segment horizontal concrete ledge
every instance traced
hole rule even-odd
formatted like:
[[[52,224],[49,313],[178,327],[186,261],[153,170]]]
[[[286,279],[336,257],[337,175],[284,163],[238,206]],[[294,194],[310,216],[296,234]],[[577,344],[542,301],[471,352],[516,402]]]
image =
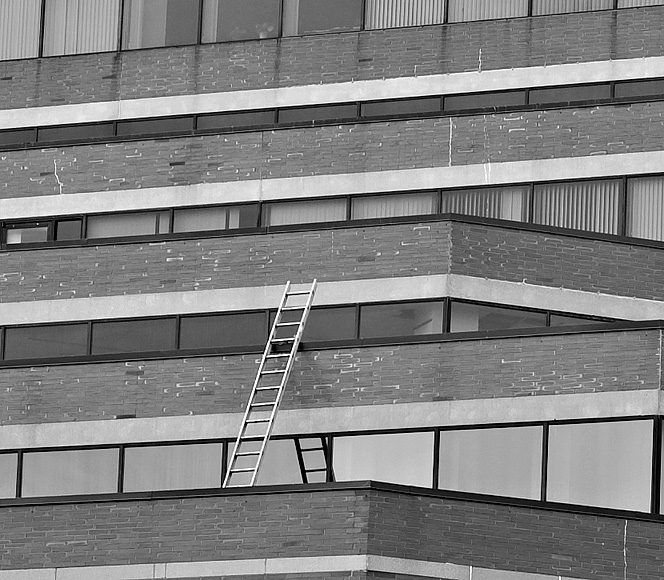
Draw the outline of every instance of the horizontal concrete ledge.
[[[304,435],[335,432],[367,431],[385,429],[410,429],[443,426],[462,426],[543,421],[651,416],[661,414],[664,407],[658,389],[649,390],[605,392],[577,394],[430,402],[280,410],[275,421],[274,435]],[[204,415],[147,418],[11,425],[0,426],[0,450],[87,445],[181,441],[221,438],[235,438],[240,430],[242,412]]]
[[[336,196],[430,189],[498,185],[522,182],[536,182],[661,173],[664,166],[664,151],[645,152],[479,164],[341,174],[268,179],[111,191],[101,191],[69,194],[64,187],[63,194],[0,199],[0,215],[5,219],[26,219],[42,217],[153,209],[296,199],[310,199]]]
[[[327,104],[353,101],[391,99],[443,94],[469,93],[533,87],[575,84],[659,77],[664,66],[664,56],[650,57],[493,70],[369,80],[275,88],[240,90],[225,92],[132,99],[17,109],[0,109],[0,129],[80,123],[189,114],[236,111],[267,108]]]
[[[447,580],[575,580],[571,577],[490,569],[471,566],[369,555],[340,555],[334,556],[291,558],[278,558],[144,564],[12,570],[0,570],[0,580],[97,580],[165,580],[169,579],[227,577],[249,575],[292,574],[319,574],[349,571],[381,572]]]
[[[643,321],[664,319],[664,302],[647,299],[584,291],[452,274],[430,275],[323,282],[319,283],[314,302],[314,306],[444,298],[449,297],[508,305],[596,316],[605,316],[615,313],[625,320]],[[263,286],[193,291],[91,297],[0,303],[0,320],[4,325],[48,323],[217,312],[227,312],[276,308],[283,292],[284,285]]]

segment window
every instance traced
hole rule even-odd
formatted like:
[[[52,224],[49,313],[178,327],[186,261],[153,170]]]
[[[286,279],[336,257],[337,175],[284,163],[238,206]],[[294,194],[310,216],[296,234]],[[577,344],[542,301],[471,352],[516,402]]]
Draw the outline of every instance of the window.
[[[445,0],[366,0],[365,29],[376,29],[396,27],[416,26],[443,23],[445,18]]]
[[[455,213],[489,218],[519,221],[527,221],[528,217],[530,186],[510,186],[509,187],[485,188],[478,190],[466,190],[444,191],[442,195],[441,213]]]
[[[66,357],[87,354],[87,323],[74,324],[39,326],[31,326],[6,328],[4,355],[5,360]]]
[[[213,42],[273,38],[279,35],[280,0],[204,0],[202,42]]]
[[[110,51],[117,50],[120,0],[46,0],[45,7],[44,43],[43,52],[44,56]]]
[[[453,301],[451,305],[450,324],[450,333],[515,329],[533,327],[541,327],[546,326],[546,315],[541,313],[515,309],[497,307]]]
[[[664,241],[664,176],[627,179],[627,235],[642,238]]]
[[[82,219],[74,219],[72,220],[57,220],[55,226],[55,239],[59,241],[62,240],[74,240],[82,238]]]
[[[113,123],[101,123],[99,124],[46,127],[42,127],[38,129],[38,142],[77,141],[81,141],[93,139],[100,139],[112,137],[114,134]]]
[[[124,476],[124,484],[123,488],[124,492],[187,489],[216,488],[221,486],[222,443],[208,443],[206,444],[170,445],[141,447],[129,447],[125,449]]]
[[[0,455],[0,499],[11,498],[16,497],[16,487],[17,475],[18,457],[18,453],[4,453]]]
[[[435,213],[437,204],[438,194],[434,192],[424,192],[420,193],[393,194],[351,198],[351,219],[371,219],[418,215],[430,215]]]
[[[347,340],[356,338],[356,316],[357,308],[352,307],[336,307],[318,308],[312,309],[306,323],[302,339],[303,342],[327,341],[340,340]],[[288,317],[284,314],[284,321],[289,321]]]
[[[361,117],[365,118],[369,117],[382,117],[436,113],[440,111],[442,102],[440,97],[425,97],[427,98],[405,99],[386,101],[367,102],[361,104],[360,113]]]
[[[536,89],[531,89],[529,93],[529,104],[547,104],[564,103],[578,101],[587,101],[607,99],[611,98],[611,88],[609,84],[595,84],[593,85],[582,85],[563,87],[556,87]]]
[[[347,201],[343,199],[324,199],[322,200],[268,203],[264,205],[263,223],[269,226],[342,221],[347,218]]]
[[[652,420],[606,422],[560,425],[550,425],[547,499],[551,501],[646,512],[650,510],[650,497],[652,446]]]
[[[22,497],[28,497],[105,493],[117,493],[119,457],[119,449],[108,449],[38,452],[25,453],[23,459]]]
[[[34,223],[16,224],[10,224],[6,226],[5,233],[5,243],[9,245],[34,243],[47,241],[49,237],[49,222],[32,222]]]
[[[166,351],[175,349],[176,327],[176,318],[164,318],[162,319],[117,321],[111,322],[96,322],[92,324],[92,354],[109,354],[156,351]]]
[[[264,312],[245,313],[181,317],[180,344],[180,349],[252,346],[264,344],[267,338],[266,321],[266,316]]]
[[[664,79],[656,79],[654,80],[619,82],[615,84],[614,95],[616,99],[621,98],[632,98],[656,96],[664,95]]]
[[[35,141],[36,130],[31,128],[29,129],[23,129],[4,131],[0,131],[0,146],[6,147],[7,146],[20,146],[31,143]],[[0,2],[0,10],[3,8]],[[1,22],[1,14],[0,16],[0,24]]]
[[[333,2],[326,0],[283,0],[284,15],[283,20],[283,36],[290,36],[329,32],[338,32],[360,29],[362,14],[362,2],[355,0],[337,0]]]
[[[156,134],[177,133],[187,133],[193,131],[194,121],[194,117],[166,117],[158,119],[143,120],[121,121],[117,123],[117,136],[142,135]]]
[[[89,216],[87,220],[87,238],[102,238],[159,234],[160,233],[168,233],[169,229],[169,220],[170,216],[168,211],[160,212],[146,212],[109,215]]]
[[[514,106],[524,106],[526,103],[526,93],[524,90],[509,91],[486,93],[476,93],[460,95],[444,96],[444,111],[455,111],[491,109]]]
[[[38,57],[39,41],[39,26],[41,10],[41,0],[3,0],[0,4],[0,60]]]
[[[618,8],[636,7],[649,6],[660,5],[664,5],[664,0],[618,0]]]
[[[541,490],[542,440],[542,426],[529,427],[473,429],[463,430],[444,430],[440,432],[439,488],[441,489],[533,499],[540,499]]]
[[[207,115],[202,115],[197,118],[197,130],[203,131],[228,130],[240,128],[263,127],[268,127],[275,124],[276,114],[276,110],[264,110],[260,111],[256,111],[232,113],[227,113]]]
[[[567,13],[607,9],[613,8],[613,0],[533,0],[533,4],[532,11],[533,15],[538,15],[562,13]]]
[[[214,207],[179,209],[174,210],[174,216],[173,233],[185,232],[207,231],[257,227],[258,219],[258,208],[255,204],[234,207]]]
[[[448,22],[455,22],[507,18],[528,15],[528,0],[505,0],[499,2],[495,0],[449,0],[449,7]]]
[[[198,40],[198,29],[200,18],[200,0],[125,0],[123,20],[123,49],[128,49],[195,44]]]
[[[346,105],[332,105],[309,107],[299,107],[280,109],[278,119],[279,124],[304,123],[314,123],[318,121],[328,121],[354,119],[358,116],[357,108],[357,104],[348,104]]]
[[[410,336],[442,333],[443,313],[443,302],[435,302],[409,303],[361,306],[360,312],[360,338],[366,338]]]

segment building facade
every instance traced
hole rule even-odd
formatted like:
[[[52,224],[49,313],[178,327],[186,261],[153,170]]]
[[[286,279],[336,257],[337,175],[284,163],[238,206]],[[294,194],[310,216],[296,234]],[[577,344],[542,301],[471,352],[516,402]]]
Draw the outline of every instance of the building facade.
[[[587,579],[658,580],[664,577],[661,389],[664,298],[664,1],[624,0],[0,0],[0,580],[154,579],[317,580],[536,580]],[[318,280],[315,302],[255,487],[223,488],[222,481],[276,307],[287,280],[302,288]]]

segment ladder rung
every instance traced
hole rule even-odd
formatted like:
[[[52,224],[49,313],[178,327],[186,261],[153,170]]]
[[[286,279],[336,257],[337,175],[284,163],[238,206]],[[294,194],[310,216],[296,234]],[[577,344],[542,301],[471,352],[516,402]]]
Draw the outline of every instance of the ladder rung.
[[[272,339],[271,343],[280,343],[293,342],[295,339],[295,337],[291,337],[287,338],[280,338]]]
[[[229,473],[236,473],[251,472],[255,471],[255,467],[252,467],[248,468],[234,468],[229,470]]]
[[[266,419],[248,419],[247,418],[246,423],[265,423],[270,421],[270,419],[268,418]]]
[[[261,371],[260,373],[261,375],[266,374],[273,374],[284,373],[286,369],[282,369],[280,370],[273,370]]]
[[[303,305],[301,306],[285,306],[281,308],[281,311],[287,311],[300,310],[304,310],[305,308],[305,306]]]
[[[281,387],[281,385],[276,385],[274,386],[268,386],[256,387],[256,391],[270,390],[274,390],[282,388]]]
[[[300,291],[290,291],[286,293],[287,296],[304,295],[309,295],[311,292],[311,290],[304,290]]]
[[[237,457],[242,456],[250,456],[259,455],[260,453],[260,451],[249,451],[245,452],[239,452],[235,453],[236,458]]]
[[[287,352],[285,353],[269,354],[265,357],[268,358],[278,358],[289,357],[290,355],[291,354]]]
[[[325,468],[319,468],[315,469],[305,469],[305,472],[308,473],[314,473],[325,472],[328,470]]]
[[[301,322],[302,321],[297,321],[295,322],[288,322],[278,323],[274,326],[280,327],[291,326],[299,326]]]
[[[312,448],[304,449],[306,448],[301,448],[301,452],[304,453],[321,451],[325,451],[326,450],[322,447],[318,448]]]
[[[249,406],[252,407],[258,407],[273,406],[277,403],[275,402],[263,402],[259,403],[253,403]]]

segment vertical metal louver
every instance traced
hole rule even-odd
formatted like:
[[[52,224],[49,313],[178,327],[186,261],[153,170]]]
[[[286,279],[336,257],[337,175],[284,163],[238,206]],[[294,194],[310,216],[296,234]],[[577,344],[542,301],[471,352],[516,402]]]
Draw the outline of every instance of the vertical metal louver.
[[[532,10],[533,15],[580,12],[613,8],[613,0],[534,0]]]
[[[441,213],[455,213],[474,216],[517,221],[526,221],[528,213],[528,187],[522,187],[497,188],[486,190],[451,192],[443,192]]]
[[[402,27],[443,23],[445,18],[445,0],[367,0],[365,22],[365,29],[375,29],[395,27]]]
[[[618,8],[638,7],[645,6],[664,5],[664,0],[618,0]]]
[[[628,179],[627,194],[627,235],[642,238],[657,240],[664,240],[664,178],[659,177]]]
[[[506,18],[528,15],[528,0],[449,0],[449,7],[448,22],[455,22]]]
[[[34,57],[38,55],[39,43],[39,29],[41,9],[41,0],[1,0],[0,5],[0,60]]]

